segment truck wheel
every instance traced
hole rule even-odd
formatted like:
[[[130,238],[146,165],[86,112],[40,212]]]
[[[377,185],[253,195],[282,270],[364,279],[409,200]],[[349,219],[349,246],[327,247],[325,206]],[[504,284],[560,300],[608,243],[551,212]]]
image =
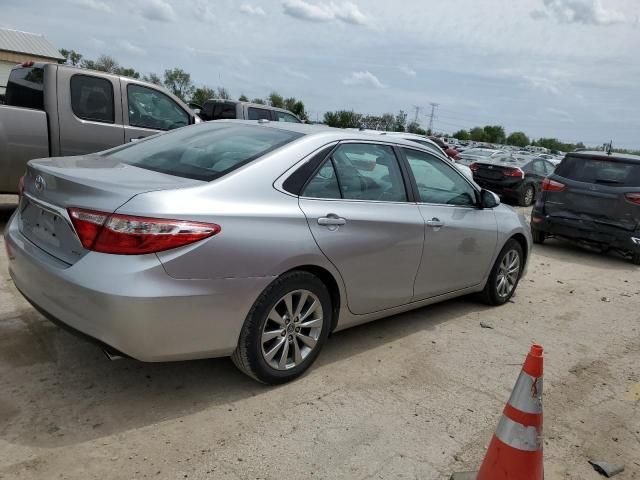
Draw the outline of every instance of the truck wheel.
[[[532,229],[532,237],[534,244],[543,244],[546,238],[546,234],[543,231]]]
[[[535,198],[535,188],[531,185],[527,185],[522,191],[519,196],[518,201],[519,206],[528,207],[534,202]]]

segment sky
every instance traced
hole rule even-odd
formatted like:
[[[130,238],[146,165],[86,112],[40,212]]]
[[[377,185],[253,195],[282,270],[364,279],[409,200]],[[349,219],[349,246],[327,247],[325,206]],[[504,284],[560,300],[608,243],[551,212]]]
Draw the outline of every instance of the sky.
[[[432,103],[436,103],[434,130],[451,133],[461,128],[499,124],[509,132],[523,131],[533,138],[555,137],[565,141],[597,145],[613,140],[615,147],[640,149],[640,0],[249,0],[0,0],[0,27],[44,34],[56,47],[76,50],[92,60],[104,53],[113,56],[123,65],[148,74],[179,66],[190,73],[196,85],[225,86],[233,96],[265,97],[272,91],[303,99],[312,119],[321,119],[325,111],[345,109],[374,114],[403,110],[428,128]]]

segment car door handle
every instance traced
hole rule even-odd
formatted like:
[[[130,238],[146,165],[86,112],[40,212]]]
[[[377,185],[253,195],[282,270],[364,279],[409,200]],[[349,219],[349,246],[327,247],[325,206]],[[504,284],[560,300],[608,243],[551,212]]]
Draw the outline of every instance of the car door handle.
[[[444,226],[444,222],[437,218],[434,218],[430,220],[425,221],[426,225],[435,228],[439,228]]]
[[[327,215],[329,216],[318,218],[317,223],[322,226],[341,226],[346,224],[346,219],[337,216],[332,214]]]

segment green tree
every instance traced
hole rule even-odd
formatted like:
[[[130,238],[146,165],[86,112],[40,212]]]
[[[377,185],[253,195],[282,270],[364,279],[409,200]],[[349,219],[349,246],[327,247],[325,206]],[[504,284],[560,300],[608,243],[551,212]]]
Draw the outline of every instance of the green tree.
[[[59,51],[61,55],[65,58],[65,62],[60,62],[75,66],[79,65],[83,57],[82,55],[78,53],[73,50],[60,49]]]
[[[119,67],[112,73],[115,73],[119,75],[136,79],[140,79],[140,75],[137,71],[132,68],[129,68]]]
[[[288,110],[298,116],[302,120],[308,120],[308,115],[305,109],[305,105],[302,101],[298,100],[294,97],[290,97],[284,100],[284,108]]]
[[[220,99],[229,100],[231,97],[227,89],[223,87],[217,87],[215,97]]]
[[[208,99],[215,98],[216,94],[215,92],[211,87],[204,86],[195,89],[191,97],[190,102],[202,106]]]
[[[142,79],[143,80],[147,82],[152,83],[156,85],[162,86],[163,84],[162,80],[161,80],[160,76],[155,73],[150,73],[148,74],[143,76]]]
[[[530,144],[530,140],[528,136],[523,132],[517,131],[519,132],[513,132],[507,137],[506,142],[509,145],[523,147],[525,147]]]
[[[420,125],[416,122],[412,122],[408,124],[407,128],[407,132],[415,134],[423,135],[427,135],[427,131],[420,127]]]
[[[506,137],[504,128],[501,126],[496,125],[492,126],[484,126],[485,138],[485,142],[496,143],[500,144],[504,143]]]
[[[342,110],[341,111],[327,112],[324,115],[324,123],[329,126],[339,128],[360,128],[363,115],[352,111]]]
[[[273,92],[269,94],[268,98],[268,102],[270,106],[278,108],[284,108],[285,106],[285,102],[283,97],[276,92]]]
[[[470,130],[469,134],[472,141],[479,142],[484,142],[486,137],[485,136],[485,132],[484,128],[480,127],[475,127]]]
[[[112,57],[108,55],[100,55],[96,61],[88,60],[83,60],[83,65],[87,64],[90,66],[84,67],[95,70],[110,73],[117,73],[120,67],[119,63]]]
[[[468,131],[461,129],[453,134],[452,136],[457,139],[463,141],[467,141],[470,139],[470,135]]]
[[[255,98],[250,102],[256,104],[265,105],[266,103],[263,99],[259,98]]]
[[[248,102],[249,100],[249,99],[245,94],[241,94],[239,98],[238,99],[239,101]]]
[[[184,101],[185,101],[193,95],[195,89],[189,73],[180,68],[166,69],[164,75],[164,86],[168,89],[175,95]]]
[[[398,114],[395,116],[394,123],[392,130],[398,132],[404,132],[406,128],[407,117],[407,113],[402,110],[400,110]]]

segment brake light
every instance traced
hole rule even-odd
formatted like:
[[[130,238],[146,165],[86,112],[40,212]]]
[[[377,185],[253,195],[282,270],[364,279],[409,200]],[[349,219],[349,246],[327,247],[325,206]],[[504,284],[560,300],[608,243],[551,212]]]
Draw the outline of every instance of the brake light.
[[[626,195],[625,193],[625,198],[630,202],[637,205],[640,205],[640,193],[627,193]]]
[[[34,61],[24,61],[21,66],[24,67],[32,67],[34,65]]]
[[[545,178],[542,183],[542,190],[545,191],[549,191],[558,192],[563,191],[566,187],[566,185],[560,182],[546,178]]]
[[[21,197],[24,191],[24,175],[20,177],[18,184],[18,195]]]
[[[222,230],[219,225],[206,223],[134,216],[71,208],[69,212],[73,224],[84,248],[97,252],[114,254],[131,255],[154,253],[190,244],[217,234]]]
[[[474,161],[469,167],[473,173],[479,170],[480,167],[477,162],[476,164]]]
[[[509,177],[525,178],[524,177],[524,173],[521,169],[517,168],[507,168],[503,170],[503,175]]]

